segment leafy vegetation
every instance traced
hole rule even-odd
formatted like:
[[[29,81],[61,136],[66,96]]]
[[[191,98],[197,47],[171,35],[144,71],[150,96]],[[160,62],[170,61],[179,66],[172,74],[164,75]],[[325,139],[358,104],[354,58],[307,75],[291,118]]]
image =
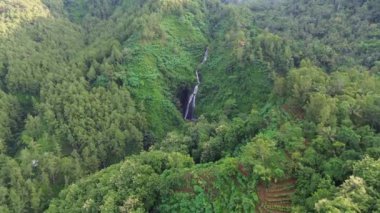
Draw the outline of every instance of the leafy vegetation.
[[[348,68],[358,64],[377,70],[380,57],[378,50],[380,47],[379,39],[380,33],[378,24],[380,18],[378,10],[380,6],[379,2],[375,0],[351,1],[340,0],[327,2],[323,1],[291,1],[267,1],[255,0],[251,7],[258,25],[284,37],[291,41],[294,54],[294,59],[297,63],[304,58],[308,58],[312,60],[327,71],[333,71],[341,67]]]
[[[195,0],[5,0],[0,3],[0,212],[287,212],[377,212],[380,208],[380,185],[378,180],[380,168],[380,112],[379,3],[375,0],[299,1],[285,0],[271,1],[249,0],[241,1]],[[183,120],[185,107],[196,83],[196,69],[201,80],[195,111],[196,119],[192,121]],[[209,49],[208,60],[200,66],[205,49]]]

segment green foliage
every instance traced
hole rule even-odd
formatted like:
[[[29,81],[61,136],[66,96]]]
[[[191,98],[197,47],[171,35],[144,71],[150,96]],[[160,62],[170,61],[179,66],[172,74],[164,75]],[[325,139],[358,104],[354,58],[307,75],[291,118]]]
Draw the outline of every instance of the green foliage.
[[[17,148],[17,138],[14,137],[18,129],[18,126],[21,119],[21,110],[20,105],[16,97],[7,94],[0,90],[0,154],[7,153],[13,153]]]
[[[259,117],[258,112],[253,110],[246,118],[236,118],[232,121],[226,120],[222,120],[218,122],[210,122],[204,117],[199,118],[196,123],[192,124],[192,123],[187,124],[185,130],[181,132],[176,131],[168,133],[165,139],[154,147],[154,149],[159,149],[165,151],[177,151],[186,153],[190,153],[196,162],[210,162],[219,160],[224,157],[237,154],[239,152],[239,148],[249,142],[250,139],[257,133],[259,129],[265,126],[263,119]]]
[[[85,82],[74,82],[58,84],[54,86],[47,85],[41,92],[41,100],[44,102],[38,106],[41,116],[35,119],[40,120],[42,126],[49,124],[46,128],[47,134],[56,139],[58,144],[65,149],[66,152],[76,151],[83,157],[84,163],[89,170],[93,171],[99,167],[109,165],[120,160],[127,154],[134,153],[142,149],[142,136],[140,131],[144,123],[140,115],[136,112],[135,105],[126,89],[119,89],[116,85],[112,85],[107,89],[99,87],[89,91],[84,87]],[[29,135],[37,139],[42,135]],[[107,153],[113,153],[112,157]]]
[[[380,186],[378,180],[380,169],[379,170],[380,163],[380,159],[376,160],[367,156],[364,159],[354,164],[354,175],[363,178],[368,185],[374,187],[375,191],[379,191]]]
[[[264,135],[259,135],[255,137],[254,141],[249,143],[242,148],[242,160],[245,164],[253,167],[253,173],[257,175],[264,181],[269,182],[272,180],[281,178],[284,176],[285,164],[285,158],[284,154],[279,151],[276,151],[276,142],[269,138]]]
[[[40,17],[49,17],[49,10],[38,0],[22,1],[24,0],[5,0],[0,3],[0,35],[2,36],[6,35],[10,35],[11,32],[17,28],[20,23],[27,21],[32,21]]]
[[[254,212],[259,201],[256,189],[258,181],[270,184],[285,178],[297,179],[292,207],[261,203],[260,206],[279,211],[312,212],[372,212],[380,209],[379,194],[380,121],[379,38],[379,5],[376,0],[360,1],[342,0],[330,2],[314,1],[288,1],[152,0],[2,0],[0,4],[0,212],[156,212]],[[195,114],[197,118],[192,122],[185,122],[181,114],[196,80],[194,75],[196,70],[201,74]],[[209,51],[208,60],[200,66],[206,47]],[[288,190],[293,194],[294,184]]]
[[[373,200],[373,196],[372,198],[368,191],[367,193],[366,185],[363,179],[358,177],[350,176],[350,178],[344,182],[337,193],[335,198],[332,200],[323,199],[316,203],[315,207],[318,213],[319,212],[367,212],[371,211],[370,204]]]
[[[291,70],[287,76],[287,85],[286,90],[289,96],[292,96],[294,99],[294,105],[298,106],[302,106],[309,100],[310,96],[313,92],[324,92],[327,83],[326,74],[320,69],[314,66],[312,66],[310,61],[302,61],[302,67],[298,69]]]
[[[340,0],[327,2],[323,1],[309,1],[305,0],[299,1],[292,0],[282,1],[261,1],[255,0],[250,6],[257,25],[292,41],[291,47],[295,64],[299,64],[300,59],[310,58],[321,67],[330,72],[340,67],[349,67],[360,64],[370,68],[374,66],[376,61],[378,61],[380,56],[378,51],[374,51],[374,47],[378,49],[379,29],[379,14],[378,12],[379,4],[377,0],[361,1]]]
[[[351,209],[356,205],[342,196],[336,201],[341,207],[332,207],[325,202],[335,192],[317,185],[325,178],[331,178],[335,185],[339,185],[353,173],[353,166],[355,161],[360,160],[365,153],[376,155],[378,135],[370,132],[377,131],[378,127],[371,118],[365,116],[367,107],[364,103],[368,100],[375,100],[379,93],[375,88],[378,83],[378,77],[365,71],[351,70],[345,72],[341,71],[328,75],[308,63],[303,62],[300,68],[292,69],[285,78],[278,76],[276,80],[276,85],[274,92],[284,104],[283,108],[289,113],[301,124],[302,131],[293,132],[288,127],[285,136],[282,132],[283,125],[279,130],[280,142],[283,138],[287,141],[281,142],[285,145],[293,140],[287,134],[299,138],[298,141],[304,140],[300,145],[299,150],[291,155],[293,168],[297,168],[298,189],[296,195],[295,202],[304,211],[312,211],[318,200],[319,212],[339,211],[334,208],[344,211],[360,211]],[[376,117],[376,109],[369,114]],[[280,88],[288,88],[286,92],[282,92]],[[377,105],[372,103],[368,105],[372,107]],[[302,201],[306,201],[306,205],[302,205]],[[368,202],[363,200],[358,203]],[[303,149],[304,144],[307,148]]]
[[[20,211],[39,212],[47,208],[48,202],[52,196],[56,194],[60,186],[68,185],[82,176],[79,161],[75,156],[63,157],[58,153],[51,153],[45,152],[44,156],[39,154],[37,144],[33,143],[28,149],[23,149],[20,153],[18,157],[13,159],[2,154],[0,156],[0,186],[4,196],[1,200],[2,206],[4,206],[12,211]]]
[[[192,161],[189,157],[176,153],[169,154],[161,152],[149,152],[128,158],[123,162],[112,166],[87,178],[83,179],[77,183],[72,185],[60,193],[59,198],[52,201],[47,212],[76,212],[100,210],[107,212],[139,212],[151,210],[159,198],[160,186],[161,184],[160,175],[164,170],[185,168],[193,165]]]
[[[234,158],[226,158],[214,164],[208,164],[201,166],[197,166],[191,170],[187,169],[178,171],[168,171],[162,174],[163,186],[161,196],[161,203],[159,207],[159,211],[170,212],[189,212],[200,211],[204,212],[243,211],[254,211],[258,199],[255,193],[256,181],[255,176]]]

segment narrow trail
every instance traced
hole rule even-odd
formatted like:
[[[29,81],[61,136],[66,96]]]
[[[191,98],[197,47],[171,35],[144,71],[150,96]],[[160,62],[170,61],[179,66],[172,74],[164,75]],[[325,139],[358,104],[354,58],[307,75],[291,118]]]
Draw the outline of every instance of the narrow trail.
[[[199,76],[199,68],[195,71],[197,82],[197,83],[194,87],[193,91],[188,100],[187,107],[186,105],[186,110],[184,115],[184,119],[189,120],[194,120],[194,112],[196,104],[196,98],[200,84],[201,84]],[[202,61],[199,65],[198,67],[200,67],[206,62],[208,58],[209,48],[207,47]]]

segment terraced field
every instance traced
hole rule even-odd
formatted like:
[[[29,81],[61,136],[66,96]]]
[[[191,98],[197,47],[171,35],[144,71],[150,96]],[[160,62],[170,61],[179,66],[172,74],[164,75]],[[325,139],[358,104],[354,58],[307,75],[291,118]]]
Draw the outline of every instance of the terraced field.
[[[295,191],[295,187],[296,179],[286,179],[276,183],[272,183],[268,186],[262,183],[258,187],[258,193],[260,202],[257,208],[257,212],[262,213],[276,213],[291,212],[291,202],[292,196]]]

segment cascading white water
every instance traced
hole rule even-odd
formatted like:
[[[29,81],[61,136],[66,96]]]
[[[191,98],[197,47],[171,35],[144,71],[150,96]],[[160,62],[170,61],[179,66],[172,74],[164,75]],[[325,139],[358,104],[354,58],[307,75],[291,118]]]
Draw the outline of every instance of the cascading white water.
[[[198,92],[199,87],[201,82],[200,81],[199,74],[199,70],[197,69],[195,73],[196,75],[197,83],[194,87],[193,91],[188,100],[188,101],[184,117],[184,119],[191,120],[195,119],[194,118],[193,113],[195,109],[196,96]],[[207,60],[208,58],[208,54],[209,50],[207,46],[202,62],[201,61],[200,66],[204,64]]]

